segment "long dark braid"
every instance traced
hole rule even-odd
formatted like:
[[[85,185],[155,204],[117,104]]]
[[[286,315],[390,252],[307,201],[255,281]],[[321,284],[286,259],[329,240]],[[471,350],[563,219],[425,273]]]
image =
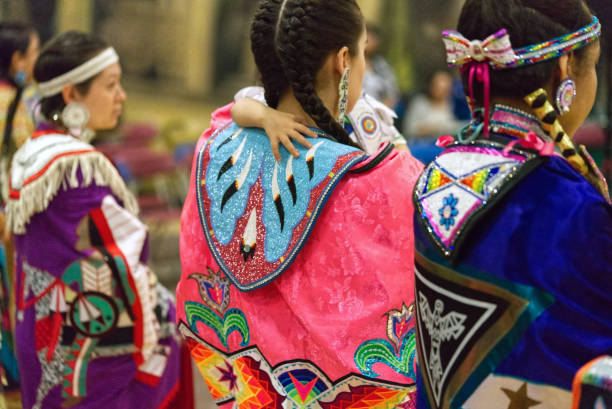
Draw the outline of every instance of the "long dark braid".
[[[275,27],[279,16],[282,0],[268,0],[260,2],[255,14],[251,27],[251,48],[257,67],[266,67],[266,69],[260,69],[261,81],[265,90],[265,97],[267,104],[271,107],[276,108],[283,91],[289,88],[289,84],[281,63],[273,47],[275,39]]]
[[[291,87],[295,96],[306,113],[311,116],[319,127],[342,143],[353,145],[346,131],[333,117],[315,91],[316,77],[325,60],[330,54],[339,50],[344,46],[348,46],[351,54],[356,55],[358,41],[363,29],[363,17],[359,8],[354,0],[296,0],[278,1],[268,0],[260,2],[260,10],[267,3],[280,3],[277,20],[273,25],[266,21],[267,29],[274,30],[276,56]],[[263,79],[265,71],[274,72],[277,67],[257,62]],[[276,91],[266,89],[267,94],[275,95]]]

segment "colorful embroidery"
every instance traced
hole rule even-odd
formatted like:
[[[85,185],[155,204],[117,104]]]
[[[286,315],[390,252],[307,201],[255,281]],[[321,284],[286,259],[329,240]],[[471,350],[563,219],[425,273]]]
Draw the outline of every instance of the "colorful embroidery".
[[[253,347],[227,355],[207,343],[196,335],[185,323],[181,322],[178,329],[184,336],[198,368],[203,376],[217,404],[235,401],[238,408],[286,408],[331,409],[370,408],[390,409],[398,407],[414,408],[415,399],[415,387],[413,383],[403,385],[388,382],[376,381],[356,375],[350,375],[333,382],[319,369],[312,363],[305,361],[294,361],[282,363],[272,368],[257,348]],[[230,366],[234,377],[228,375]],[[230,379],[234,379],[233,387]]]
[[[227,310],[230,300],[230,285],[229,280],[218,272],[215,272],[207,266],[208,275],[198,273],[190,274],[189,279],[195,280],[198,284],[198,289],[202,300],[210,307],[222,315]]]
[[[291,263],[305,242],[325,203],[337,183],[350,168],[365,157],[362,151],[321,138],[312,141],[313,147],[307,150],[299,146],[300,158],[294,158],[282,149],[282,161],[277,162],[270,153],[268,139],[263,130],[253,128],[241,129],[233,123],[216,133],[202,149],[198,157],[197,184],[198,204],[201,221],[208,244],[220,268],[240,290],[252,290],[268,283],[284,271]]]
[[[459,199],[453,196],[452,192],[449,196],[443,199],[443,208],[439,209],[440,221],[440,225],[444,226],[447,231],[455,224],[455,218],[458,214],[458,210],[456,208]]]
[[[102,262],[100,253],[94,253],[91,259],[77,261],[68,267],[59,281],[50,274],[36,269],[24,263],[25,282],[24,297],[31,293],[33,298],[19,308],[34,304],[36,312],[36,320],[34,329],[37,352],[43,374],[37,395],[37,408],[52,388],[61,384],[63,398],[67,400],[79,399],[87,395],[87,374],[88,366],[94,356],[111,356],[124,354],[124,346],[133,344],[134,321],[132,307],[135,297],[135,289],[128,284],[126,267],[121,257],[114,257]],[[146,361],[141,369],[146,372]],[[117,275],[113,275],[113,268]]]
[[[608,356],[603,356],[593,360],[585,365],[576,373],[573,384],[574,408],[579,409],[606,409],[611,406],[606,405],[606,400],[610,398],[612,394],[612,357]]]
[[[392,344],[388,340],[380,339],[370,340],[363,343],[357,348],[354,359],[357,367],[364,375],[374,378],[380,376],[372,369],[374,364],[379,363],[385,364],[397,372],[413,380],[416,379],[414,371],[415,343],[415,332],[413,316],[413,304],[409,308],[402,304],[402,310],[393,310],[388,313],[387,322],[387,335]]]
[[[215,331],[220,341],[229,351],[229,347],[227,341],[230,334],[236,331],[241,335],[242,339],[241,346],[248,346],[249,342],[249,327],[243,312],[235,308],[230,309],[225,312],[223,316],[218,315],[214,310],[204,305],[190,301],[185,303],[185,313],[191,329],[197,333],[197,323],[201,322],[210,328]]]
[[[94,247],[92,243],[99,241],[101,225],[95,216],[95,210],[79,225],[87,228],[78,229],[77,246],[94,249],[88,258],[78,260],[69,265],[59,279],[49,273],[30,266],[27,262],[23,263],[23,287],[18,299],[20,312],[33,306],[35,310],[34,337],[36,350],[42,373],[34,408],[39,408],[49,392],[60,384],[65,405],[76,404],[87,395],[89,364],[98,358],[132,354],[138,366],[136,379],[148,385],[156,386],[165,368],[170,351],[168,347],[157,345],[157,340],[161,335],[168,336],[172,332],[167,325],[161,327],[160,320],[166,322],[169,308],[169,300],[145,267],[136,272],[130,271],[122,254],[112,255],[103,247]],[[150,329],[143,334],[144,340],[137,344],[141,327]]]
[[[444,256],[452,259],[457,253],[459,242],[463,232],[471,226],[470,222],[486,211],[494,201],[498,200],[502,193],[509,189],[509,180],[517,181],[530,167],[537,155],[521,149],[514,149],[509,153],[502,153],[503,146],[494,142],[480,142],[466,146],[457,145],[448,148],[425,169],[417,184],[415,191],[415,201],[420,220],[424,225],[427,232],[438,246]]]

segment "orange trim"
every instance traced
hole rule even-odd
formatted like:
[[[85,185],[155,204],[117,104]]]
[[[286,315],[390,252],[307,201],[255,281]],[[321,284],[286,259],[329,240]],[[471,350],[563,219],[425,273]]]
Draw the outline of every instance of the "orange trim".
[[[602,356],[594,359],[583,366],[581,368],[576,374],[573,381],[572,391],[573,399],[572,405],[571,409],[578,409],[580,401],[581,394],[582,388],[582,379],[586,373],[593,365],[597,361],[604,357]]]
[[[87,150],[82,150],[62,153],[57,155],[50,160],[41,170],[29,178],[22,184],[22,188],[41,176],[43,174],[44,174],[53,163],[56,160],[62,157],[72,155],[80,154],[84,153],[95,152],[95,150],[91,149],[85,149]]]
[[[74,155],[93,152],[98,152],[93,149],[84,149],[86,150],[81,150],[62,153],[57,155],[50,160],[41,170],[29,178],[23,183],[21,188],[25,187],[30,183],[37,179],[45,173],[53,163],[56,160],[60,158],[65,156]],[[12,184],[9,178],[9,189],[10,187],[9,196],[12,199],[20,199],[20,190],[14,189],[12,188]]]
[[[115,242],[102,210],[99,208],[89,212],[98,230],[106,248],[113,256],[117,256],[122,258],[127,270],[128,283],[134,292],[135,301],[133,306],[135,318],[134,327],[134,344],[139,350],[142,349],[144,342],[144,329],[142,308],[139,297],[138,291],[131,273],[130,267],[124,255]],[[144,359],[141,353],[134,353],[134,360],[138,366],[144,363]]]

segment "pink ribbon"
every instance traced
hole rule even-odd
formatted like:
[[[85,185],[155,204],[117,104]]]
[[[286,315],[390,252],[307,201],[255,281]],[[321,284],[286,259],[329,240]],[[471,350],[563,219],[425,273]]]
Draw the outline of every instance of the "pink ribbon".
[[[546,142],[541,139],[538,135],[533,132],[529,132],[524,139],[518,139],[514,140],[507,144],[503,150],[503,153],[507,154],[517,144],[523,147],[528,149],[532,149],[538,151],[541,156],[550,156],[554,154],[554,142]]]
[[[444,135],[439,137],[435,144],[436,144],[436,146],[441,148],[445,148],[449,145],[454,142],[454,137],[450,135]]]
[[[464,71],[469,68],[469,95],[471,103],[475,102],[474,93],[474,77],[479,82],[483,84],[484,120],[484,136],[488,138],[489,134],[490,110],[490,82],[489,65],[487,61],[480,62],[472,62],[461,71]]]

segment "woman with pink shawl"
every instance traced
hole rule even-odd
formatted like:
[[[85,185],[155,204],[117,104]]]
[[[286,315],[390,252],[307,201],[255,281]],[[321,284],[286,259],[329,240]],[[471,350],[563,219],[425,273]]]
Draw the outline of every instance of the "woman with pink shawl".
[[[182,215],[181,234],[182,277],[176,293],[179,327],[216,403],[221,407],[308,407],[337,408],[360,407],[414,407],[414,394],[413,235],[411,193],[423,166],[406,152],[398,152],[387,142],[369,157],[353,142],[336,118],[344,118],[360,97],[364,68],[365,24],[355,0],[261,0],[251,28],[252,49],[264,84],[266,103],[282,112],[307,119],[302,134],[314,131],[319,137],[306,139],[296,156],[281,148],[279,161],[275,160],[263,128],[243,128],[231,121],[229,105],[214,112],[211,127],[198,142],[189,192]]]

